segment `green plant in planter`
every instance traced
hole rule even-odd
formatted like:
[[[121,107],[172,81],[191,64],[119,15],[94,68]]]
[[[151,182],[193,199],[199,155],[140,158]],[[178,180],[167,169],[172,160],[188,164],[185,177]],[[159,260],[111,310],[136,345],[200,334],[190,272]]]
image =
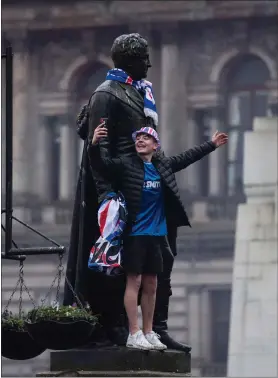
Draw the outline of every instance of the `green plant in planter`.
[[[1,323],[2,330],[12,330],[20,332],[25,332],[26,330],[25,323],[26,315],[22,314],[20,318],[19,315],[15,315],[10,312],[7,311],[2,314]]]
[[[87,310],[81,309],[77,307],[68,306],[54,307],[48,306],[46,307],[40,307],[36,309],[31,310],[27,315],[27,320],[33,323],[41,321],[48,321],[52,320],[53,321],[70,322],[80,320],[85,320],[95,325],[98,321],[97,317],[91,313]]]

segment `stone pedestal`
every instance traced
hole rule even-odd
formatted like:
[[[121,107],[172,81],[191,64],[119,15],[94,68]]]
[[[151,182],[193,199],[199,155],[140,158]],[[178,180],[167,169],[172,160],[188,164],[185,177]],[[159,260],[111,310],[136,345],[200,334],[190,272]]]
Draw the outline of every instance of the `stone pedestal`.
[[[229,347],[228,370],[228,377],[277,377],[278,345],[277,329],[278,315],[278,238],[277,231],[278,227],[277,216],[278,168],[277,166],[278,146],[278,118],[262,118],[255,119],[253,131],[245,132],[244,161],[244,184],[247,203],[239,205],[237,217],[235,252],[234,260],[233,283]]]
[[[105,376],[109,377],[118,376],[169,376],[167,377],[185,376],[190,373],[191,365],[191,356],[184,353],[171,350],[163,351],[143,351],[121,347],[106,347],[97,349],[82,349],[56,352],[52,352],[50,356],[50,372],[46,373],[41,373],[36,376],[42,377],[58,376]]]

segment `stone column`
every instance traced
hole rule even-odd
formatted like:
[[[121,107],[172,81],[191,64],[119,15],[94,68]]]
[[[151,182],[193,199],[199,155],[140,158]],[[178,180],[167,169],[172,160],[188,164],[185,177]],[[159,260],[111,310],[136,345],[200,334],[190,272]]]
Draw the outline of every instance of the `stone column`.
[[[277,155],[278,151],[278,131],[277,127],[278,118],[255,118],[252,131],[245,132],[244,145],[244,186],[247,202],[239,205],[237,214],[231,309],[228,364],[228,377],[277,377],[278,371],[278,288],[277,284],[278,276],[278,237],[277,233],[278,227],[277,205],[278,177]]]
[[[59,200],[71,200],[74,194],[74,189],[76,186],[77,157],[77,142],[76,131],[68,125],[67,121],[65,117],[60,119],[60,164],[59,187]]]
[[[268,84],[268,90],[269,88],[268,97],[268,109],[267,116],[273,117],[276,116],[277,118],[278,114],[278,79],[274,80],[271,80]]]
[[[155,99],[159,118],[159,122],[160,124],[161,103],[160,99],[161,91],[161,55],[160,42],[159,37],[156,31],[151,31],[147,33],[146,37],[149,43],[149,49],[150,59],[152,66],[149,70],[147,79],[152,82]]]
[[[178,133],[180,120],[179,113],[179,105],[180,101],[179,96],[179,91],[180,81],[178,77],[179,71],[179,48],[175,36],[170,32],[172,31],[164,28],[162,37],[161,58],[161,109],[160,132],[160,136],[163,148],[166,155],[171,155],[177,152],[176,147],[177,149]]]
[[[201,311],[200,292],[199,288],[195,287],[196,288],[189,289],[188,300],[188,325],[189,343],[192,347],[192,358],[200,358],[201,354],[201,327],[200,329],[201,323],[201,316],[200,318]]]
[[[78,143],[78,159],[77,164],[78,168],[80,167],[82,160],[83,151],[84,147],[84,140],[83,140],[79,138]]]
[[[29,71],[31,74],[28,80],[28,115],[27,119],[28,125],[28,134],[32,136],[28,141],[30,151],[37,151],[38,149],[37,141],[39,141],[41,137],[39,135],[40,131],[41,121],[43,122],[43,126],[46,126],[44,122],[48,120],[40,116],[40,101],[39,94],[40,88],[39,84],[40,70],[39,51],[33,49],[30,53],[29,67]],[[29,188],[30,193],[33,189],[33,193],[37,198],[41,197],[41,193],[37,189],[38,180],[37,179],[37,163],[34,159],[30,159],[28,164],[29,168],[29,179],[31,188]],[[46,135],[46,143],[48,143],[48,138]],[[43,198],[48,198],[44,193]],[[50,154],[49,150],[48,152],[49,156]]]
[[[5,72],[6,66],[5,59],[1,59],[2,78],[1,89],[1,195],[5,195],[6,188],[5,184],[6,170],[6,113],[5,115],[6,109],[6,98],[5,100],[6,94],[6,87]]]
[[[210,361],[211,359],[211,311],[210,294],[208,289],[207,288],[203,288],[200,299],[201,304],[200,307],[201,307],[200,312],[200,329],[201,333],[200,337],[201,341],[201,350],[200,357],[205,361]]]
[[[192,353],[191,351],[192,358],[200,358],[201,352],[201,344],[200,321],[200,294],[199,290],[196,288],[192,289],[189,289],[188,300],[188,324],[189,344],[192,348]]]
[[[52,140],[53,134],[51,130],[51,125],[49,121],[49,117],[45,116],[41,117],[40,124],[36,127],[38,127],[38,133],[37,154],[37,167],[36,171],[37,189],[39,196],[43,202],[50,203],[52,199],[52,173],[53,161],[52,146],[53,142]]]
[[[13,105],[13,189],[16,201],[19,200],[23,200],[23,197],[30,191],[29,182],[29,162],[34,156],[34,152],[29,150],[29,145],[28,140],[32,137],[28,131],[28,78],[29,56],[27,43],[27,39],[22,35],[12,37],[12,44],[14,52],[13,65],[13,94],[14,98]]]
[[[209,196],[217,196],[225,194],[226,180],[227,175],[226,170],[226,154],[225,147],[222,147],[213,152],[209,156]],[[216,131],[225,131],[225,125],[221,122],[222,118],[222,112],[220,108],[216,107],[207,110],[207,117],[206,122],[208,122],[210,131],[210,139],[215,132]]]
[[[196,111],[192,109],[189,113],[189,116],[187,124],[187,145],[189,149],[197,145],[201,144],[200,137],[200,133],[199,126],[196,120]],[[188,190],[192,193],[197,195],[200,194],[200,185],[201,169],[201,165],[199,161],[190,166],[186,169],[187,185]]]
[[[160,125],[159,130],[162,143],[162,147],[166,155],[173,155],[179,153],[187,148],[186,134],[187,116],[187,108],[186,77],[187,73],[186,62],[183,58],[183,51],[179,42],[179,31],[177,27],[163,26],[162,35],[161,60],[161,96]],[[180,189],[186,189],[185,173],[181,172],[177,177]]]
[[[278,115],[278,99],[277,102],[272,102],[274,103],[269,104],[270,116],[275,117],[277,117]]]

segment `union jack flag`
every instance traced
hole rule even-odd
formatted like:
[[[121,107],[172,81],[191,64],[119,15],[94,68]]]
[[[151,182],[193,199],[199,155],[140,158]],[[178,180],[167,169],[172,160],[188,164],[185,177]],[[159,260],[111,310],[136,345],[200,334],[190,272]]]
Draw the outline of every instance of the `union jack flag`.
[[[122,235],[126,225],[127,219],[127,210],[125,200],[123,196],[120,192],[117,194],[113,192],[109,193],[101,205],[98,212],[98,221],[101,235],[92,248],[90,254],[88,264],[89,269],[105,273],[109,275],[119,273],[122,269],[121,262],[123,245],[122,240]]]

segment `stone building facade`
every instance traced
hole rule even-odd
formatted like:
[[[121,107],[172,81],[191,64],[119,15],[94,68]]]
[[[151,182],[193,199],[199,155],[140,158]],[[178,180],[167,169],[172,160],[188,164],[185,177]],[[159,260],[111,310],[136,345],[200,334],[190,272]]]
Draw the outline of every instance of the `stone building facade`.
[[[179,242],[182,259],[186,259],[186,311],[188,316],[189,342],[193,343],[193,368],[209,367],[202,374],[209,374],[211,366],[225,365],[225,352],[212,352],[211,344],[219,337],[219,350],[228,347],[217,329],[227,333],[233,259],[233,239],[236,205],[245,200],[243,188],[243,132],[251,129],[254,117],[278,114],[278,9],[276,1],[201,1],[70,1],[65,5],[58,1],[49,1],[47,5],[29,1],[2,1],[2,27],[6,37],[12,44],[14,51],[14,186],[15,211],[29,222],[57,228],[70,222],[72,203],[81,156],[82,146],[75,133],[75,118],[80,106],[87,102],[92,92],[105,78],[107,70],[112,67],[110,48],[115,36],[130,32],[139,32],[149,40],[152,66],[148,79],[153,82],[160,119],[159,130],[164,150],[169,155],[205,141],[216,129],[229,132],[229,145],[178,175],[179,185],[195,227],[193,231],[181,231]],[[206,254],[211,239],[211,252]],[[213,322],[218,317],[218,323]]]

